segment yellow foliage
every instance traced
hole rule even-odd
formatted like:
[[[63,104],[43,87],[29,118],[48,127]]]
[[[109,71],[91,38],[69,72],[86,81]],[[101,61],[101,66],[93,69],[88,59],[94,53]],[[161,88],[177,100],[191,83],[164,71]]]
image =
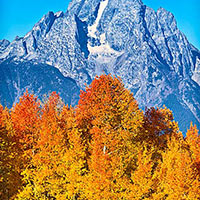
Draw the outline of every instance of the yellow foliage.
[[[139,108],[137,102],[131,93],[124,86],[120,79],[107,74],[96,78],[86,90],[81,92],[80,100],[76,108],[66,106],[54,91],[45,103],[38,102],[37,98],[27,92],[21,97],[19,102],[11,109],[4,108],[0,105],[0,189],[0,199],[30,200],[46,199],[57,200],[139,200],[143,199],[160,200],[200,200],[200,138],[196,126],[191,126],[185,137],[179,132],[177,123],[173,119],[172,112],[165,107],[161,108],[149,108],[143,113]]]

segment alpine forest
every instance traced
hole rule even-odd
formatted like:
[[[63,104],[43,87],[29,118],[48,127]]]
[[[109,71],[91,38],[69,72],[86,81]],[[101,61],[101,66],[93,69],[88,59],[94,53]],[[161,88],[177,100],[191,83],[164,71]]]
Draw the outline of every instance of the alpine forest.
[[[86,87],[85,91],[81,91],[79,102],[75,108],[64,104],[58,94],[54,92],[42,101],[33,94],[29,94],[28,89],[15,105],[10,109],[0,106],[0,200],[6,200],[123,200],[140,200],[144,199],[157,200],[200,200],[200,138],[196,126],[192,124],[186,134],[179,131],[178,124],[174,121],[172,112],[167,107],[157,108],[151,107],[142,112],[132,93],[125,88],[120,78],[109,75],[101,75],[93,80],[90,86]]]

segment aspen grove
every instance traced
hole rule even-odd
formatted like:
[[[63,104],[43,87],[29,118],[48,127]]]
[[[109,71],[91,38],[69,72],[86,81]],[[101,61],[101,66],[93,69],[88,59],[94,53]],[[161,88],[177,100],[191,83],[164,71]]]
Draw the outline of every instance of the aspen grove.
[[[191,125],[184,138],[173,118],[172,112],[165,107],[159,108],[148,108],[144,111],[140,110],[139,106],[132,93],[125,88],[120,78],[109,75],[102,75],[95,78],[85,91],[81,91],[80,98],[77,107],[69,107],[62,102],[58,94],[54,92],[46,100],[41,101],[27,91],[11,109],[0,107],[0,199],[33,200],[64,200],[68,199],[75,200],[138,200],[142,199],[163,200],[200,200],[200,138],[196,125]]]

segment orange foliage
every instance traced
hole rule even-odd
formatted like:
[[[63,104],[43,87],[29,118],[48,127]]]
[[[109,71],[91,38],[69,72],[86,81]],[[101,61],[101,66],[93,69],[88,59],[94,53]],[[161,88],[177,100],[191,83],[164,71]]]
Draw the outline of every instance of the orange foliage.
[[[126,89],[124,87],[121,81],[115,77],[114,78],[110,75],[103,75],[97,78],[93,81],[90,87],[86,88],[86,91],[81,93],[80,100],[76,112],[76,116],[79,128],[83,130],[88,146],[89,155],[87,160],[89,173],[85,181],[85,185],[87,193],[87,198],[92,199],[119,199],[123,194],[125,188],[122,188],[128,180],[128,174],[133,166],[131,165],[134,161],[134,155],[138,152],[134,139],[139,135],[143,119],[143,113],[139,110],[138,105],[132,94]]]
[[[200,178],[197,170],[194,165],[194,161],[189,152],[184,146],[186,142],[180,137],[178,141],[176,137],[172,137],[168,139],[168,147],[166,151],[162,153],[162,160],[159,164],[154,175],[155,180],[156,178],[157,186],[156,191],[153,195],[153,199],[167,199],[171,200],[172,199],[177,200],[184,199],[182,200],[196,199],[200,198]]]
[[[133,96],[124,86],[120,79],[107,74],[96,78],[86,90],[81,92],[80,100],[76,108],[66,106],[55,92],[43,103],[27,91],[20,99],[18,103],[11,109],[3,108],[0,104],[0,170],[1,174],[0,181],[0,198],[5,199],[31,200],[44,199],[64,200],[68,199],[85,200],[101,199],[108,200],[112,199],[137,200],[141,199],[164,200],[196,200],[200,199],[200,138],[196,126],[191,126],[185,137],[179,132],[177,123],[173,119],[172,112],[165,107],[161,108],[149,108],[144,113],[140,110],[136,101]]]
[[[22,185],[22,180],[20,174],[22,167],[21,168],[22,162],[22,153],[21,149],[19,149],[14,136],[11,134],[12,132],[9,125],[11,124],[10,117],[8,110],[7,108],[3,109],[3,108],[0,104],[0,199],[13,199],[17,193],[18,189],[20,189]]]
[[[41,111],[41,117],[37,144],[35,147],[35,152],[29,164],[23,173],[26,184],[23,190],[18,195],[18,199],[36,199],[55,198],[60,200],[72,199],[78,192],[80,196],[80,178],[84,171],[84,154],[82,142],[78,129],[76,127],[73,108],[69,109],[64,105],[61,109],[62,104],[59,97],[56,93],[52,93],[48,100],[44,105]]]
[[[137,167],[135,171],[132,172],[131,177],[131,184],[128,185],[129,191],[128,196],[127,194],[128,199],[138,200],[139,199],[150,199],[151,197],[154,186],[154,181],[152,177],[152,167],[153,169],[152,155],[153,151],[151,150],[149,151],[148,152],[146,148],[145,150],[138,153]]]
[[[15,136],[19,141],[25,149],[31,149],[34,143],[37,138],[37,131],[39,123],[40,105],[36,98],[33,94],[29,94],[27,90],[16,105],[11,110],[11,119],[13,128],[15,132]]]
[[[173,116],[171,111],[164,106],[163,108],[156,108],[156,109],[152,107],[148,109],[146,109],[144,116],[144,123],[143,128],[144,134],[144,138],[139,138],[140,141],[146,141],[148,145],[158,146],[156,147],[163,150],[166,146],[166,144],[167,136],[168,136],[178,132],[178,126],[176,122],[174,121],[173,120]]]
[[[189,152],[191,153],[192,159],[193,159],[195,163],[193,164],[196,166],[194,166],[198,171],[200,177],[200,134],[199,136],[198,131],[196,125],[194,127],[191,123],[190,129],[187,131],[186,136],[186,143],[189,147]]]

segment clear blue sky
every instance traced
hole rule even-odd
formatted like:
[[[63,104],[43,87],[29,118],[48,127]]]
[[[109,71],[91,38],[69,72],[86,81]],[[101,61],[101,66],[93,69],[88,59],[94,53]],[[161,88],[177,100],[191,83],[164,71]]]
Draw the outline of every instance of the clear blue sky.
[[[28,31],[30,31],[35,23],[40,20],[41,17],[49,11],[53,11],[56,12],[61,10],[65,12],[68,6],[69,0],[0,0],[0,39],[7,39],[11,41],[15,38],[16,35],[20,36],[24,36]],[[181,31],[186,35],[189,41],[199,49],[200,49],[200,0],[143,0],[144,4],[156,10],[160,7],[163,7],[173,13],[177,21],[178,26]]]

